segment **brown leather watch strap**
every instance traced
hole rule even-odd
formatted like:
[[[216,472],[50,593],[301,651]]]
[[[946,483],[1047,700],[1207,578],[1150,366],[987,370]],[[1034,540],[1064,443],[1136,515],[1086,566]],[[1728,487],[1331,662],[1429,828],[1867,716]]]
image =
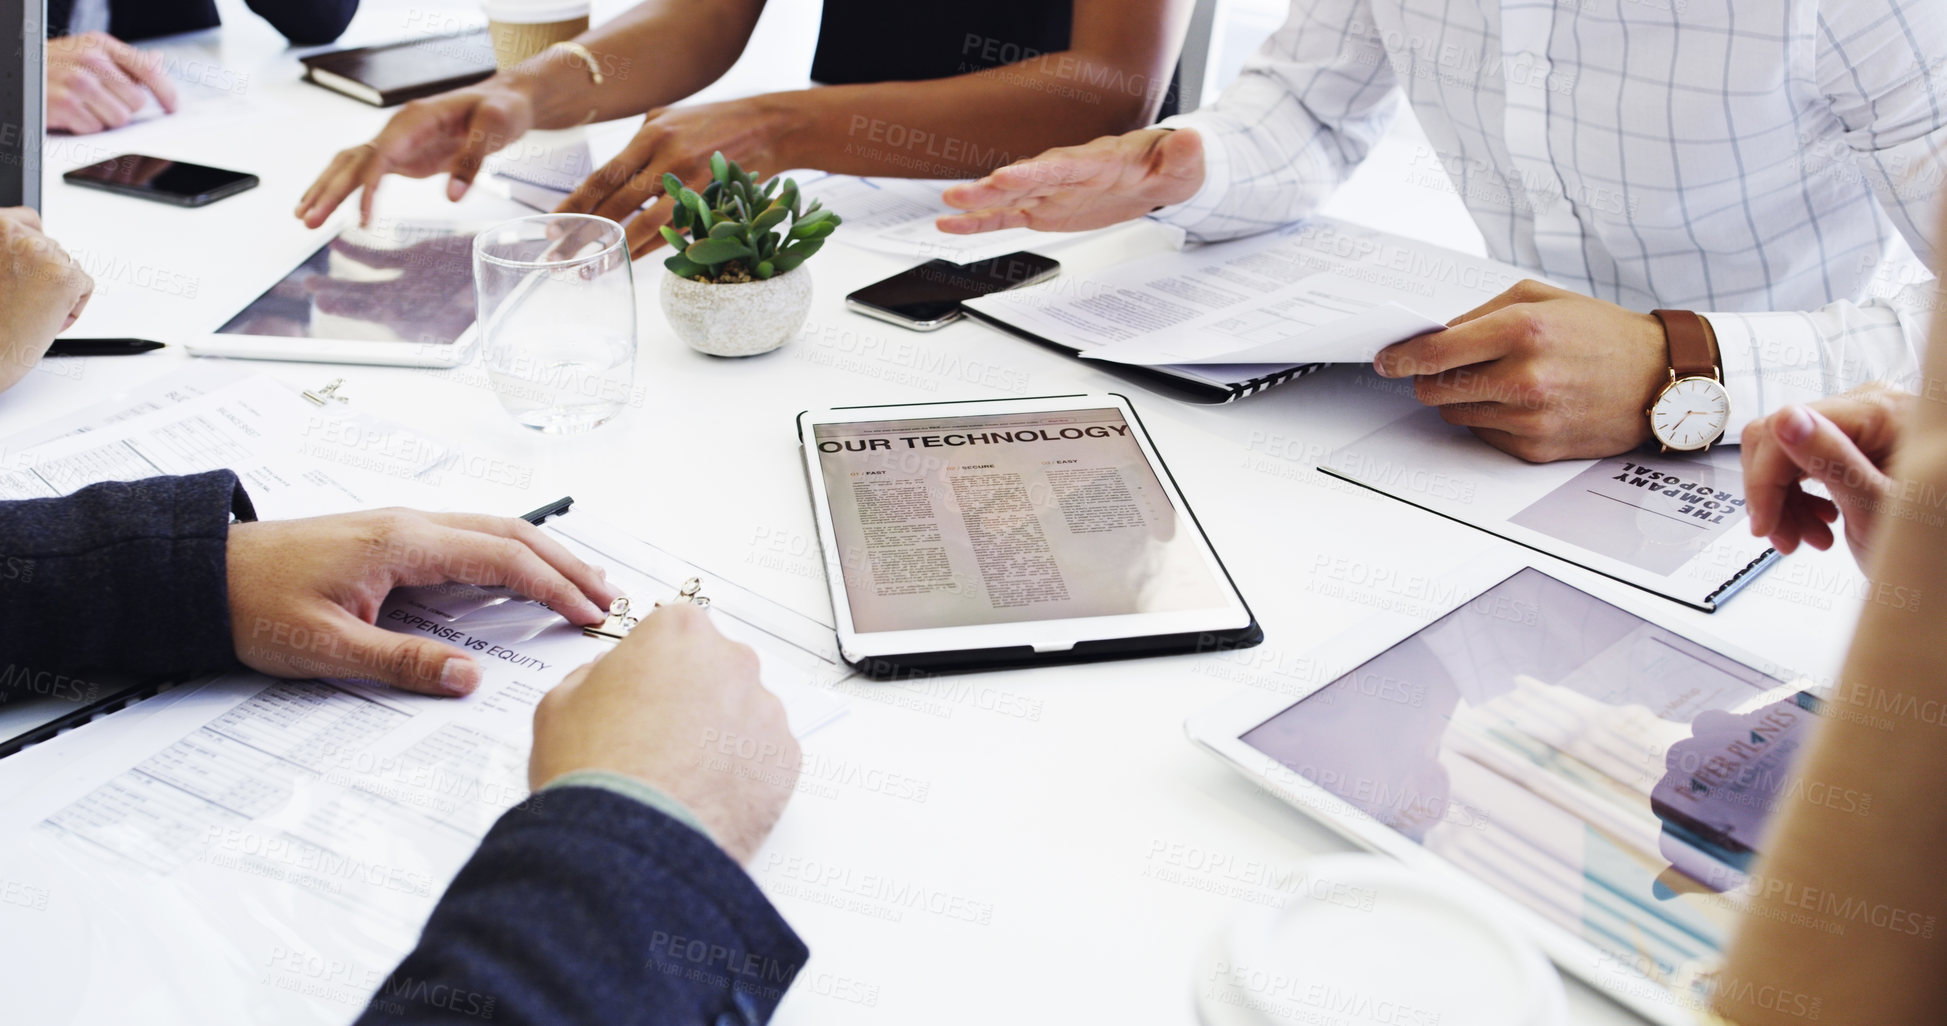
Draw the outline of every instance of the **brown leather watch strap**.
[[[1651,312],[1663,325],[1667,338],[1669,362],[1674,378],[1705,377],[1721,381],[1717,358],[1708,329],[1701,316],[1692,311],[1659,309]]]

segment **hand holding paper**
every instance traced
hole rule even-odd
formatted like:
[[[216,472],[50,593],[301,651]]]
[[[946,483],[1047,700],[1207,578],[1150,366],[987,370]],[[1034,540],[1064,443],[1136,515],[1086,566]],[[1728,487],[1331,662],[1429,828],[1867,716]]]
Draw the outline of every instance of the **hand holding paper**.
[[[1446,422],[1467,427],[1489,444],[1531,462],[1604,457],[1627,452],[1650,439],[1644,411],[1668,377],[1668,346],[1663,329],[1656,317],[1532,280],[1523,280],[1488,302],[1455,318],[1447,331],[1409,340],[1388,348],[1374,361],[1377,372],[1386,377],[1414,377],[1416,399],[1439,409]]]
[[[1135,261],[1101,274],[999,293],[968,302],[969,309],[1099,360],[1144,366],[1277,365],[1369,362],[1386,346],[1443,329],[1446,320],[1482,306],[1523,277],[1516,268],[1350,224],[1321,218],[1261,236]]]

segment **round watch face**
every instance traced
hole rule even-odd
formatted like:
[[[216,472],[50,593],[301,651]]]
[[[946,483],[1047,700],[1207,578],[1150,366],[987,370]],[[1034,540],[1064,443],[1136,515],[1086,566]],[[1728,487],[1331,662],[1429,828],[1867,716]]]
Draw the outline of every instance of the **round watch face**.
[[[1721,436],[1729,420],[1728,394],[1720,383],[1708,377],[1687,377],[1675,381],[1660,394],[1650,411],[1651,431],[1660,443],[1673,450],[1695,450],[1703,448]]]

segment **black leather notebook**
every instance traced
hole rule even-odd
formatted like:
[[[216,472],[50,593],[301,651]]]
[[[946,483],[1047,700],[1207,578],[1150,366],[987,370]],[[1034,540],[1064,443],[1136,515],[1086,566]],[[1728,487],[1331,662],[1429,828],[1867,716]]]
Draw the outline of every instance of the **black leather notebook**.
[[[387,107],[475,83],[489,77],[495,70],[494,54],[486,28],[448,35],[425,37],[403,42],[329,52],[301,58],[308,81],[375,106]]]

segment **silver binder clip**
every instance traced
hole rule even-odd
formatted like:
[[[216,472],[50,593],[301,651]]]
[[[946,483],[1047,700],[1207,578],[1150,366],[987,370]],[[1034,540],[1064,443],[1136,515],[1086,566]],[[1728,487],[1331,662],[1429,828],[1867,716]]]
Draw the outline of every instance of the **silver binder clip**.
[[[684,582],[677,595],[671,600],[671,604],[690,604],[702,608],[708,608],[712,602],[709,597],[701,594],[702,583],[700,578],[692,577]]]
[[[639,622],[640,618],[630,615],[631,604],[629,598],[621,597],[612,602],[607,618],[600,624],[585,626],[583,632],[585,636],[620,642]],[[700,579],[693,577],[684,582],[676,596],[669,600],[669,604],[688,604],[701,608],[708,608],[712,602],[709,597],[701,594],[702,583]],[[665,603],[657,602],[655,606],[659,607]]]
[[[637,617],[629,615],[630,601],[625,596],[613,600],[608,615],[602,623],[583,627],[584,636],[615,641],[621,641],[639,621]]]
[[[338,389],[344,384],[344,378],[338,378],[321,388],[314,390],[306,390],[301,393],[303,398],[318,407],[324,407],[330,402],[336,402],[341,404],[348,403],[348,398],[337,394]]]

